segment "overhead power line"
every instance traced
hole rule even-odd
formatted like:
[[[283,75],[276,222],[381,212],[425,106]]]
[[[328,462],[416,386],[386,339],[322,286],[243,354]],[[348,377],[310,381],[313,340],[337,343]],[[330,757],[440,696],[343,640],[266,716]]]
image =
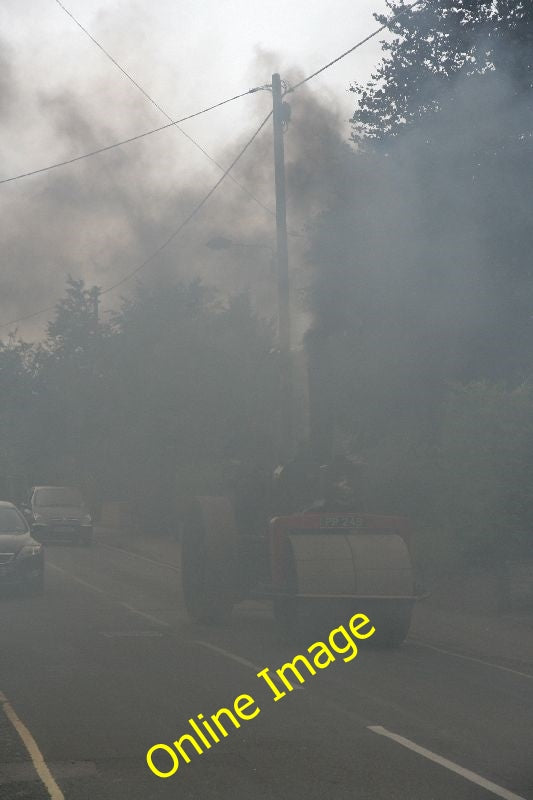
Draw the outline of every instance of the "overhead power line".
[[[79,21],[63,4],[60,0],[55,0],[58,5],[72,20],[81,30],[99,49],[106,57],[143,95],[169,122],[175,122],[172,118],[134,78],[127,71],[111,54]],[[213,163],[219,169],[224,173],[224,167],[216,160],[189,134],[176,123],[177,130],[183,135]],[[273,216],[275,216],[275,212],[266,205],[232,175],[230,173],[229,177],[234,183],[263,209]]]
[[[171,127],[177,126],[183,122],[199,116],[245,96],[269,88],[265,85],[258,86],[181,118],[173,121],[167,114],[146,92],[90,34],[58,0],[55,0],[59,5],[105,54],[142,93],[171,121],[167,124],[143,133],[81,155],[34,170],[29,171],[0,180],[0,184],[6,183],[45,172],[59,167],[65,166],[138,140]],[[285,94],[291,93],[350,54],[384,30],[405,11],[411,9],[420,4],[424,0],[418,0],[403,8],[383,25],[343,53],[285,91]],[[191,136],[182,131],[202,152],[220,168],[222,168]],[[270,213],[273,212],[264,205],[244,187],[240,186],[247,192],[264,208]]]
[[[111,292],[140,272],[181,232],[208,200],[220,185],[243,155],[272,116],[270,111],[259,127],[234,160],[207,194],[180,225],[144,262],[113,285],[102,291],[101,295]],[[266,86],[259,86],[188,116],[124,141],[54,165],[6,179],[0,180],[1,184],[68,164],[144,137],[173,126],[251,93],[267,88]],[[383,25],[337,57],[286,90],[285,94],[291,93],[353,52],[387,28],[407,10],[411,9],[420,4],[424,0],[417,0],[403,8]],[[164,110],[125,71],[83,27],[60,2],[56,0],[61,7],[113,62],[162,113],[170,119]],[[44,313],[54,310],[55,306],[51,306],[0,325],[0,329],[11,326]]]
[[[197,205],[192,210],[188,215],[163,243],[154,251],[138,266],[115,283],[100,292],[100,296],[110,293],[142,271],[150,263],[175,239],[207,202],[215,192],[248,149],[272,116],[272,111],[270,111],[253,134],[217,181]],[[50,306],[0,325],[0,329],[11,326],[44,313],[54,310],[57,306]]]
[[[248,95],[262,90],[265,87],[262,86],[251,89],[205,108],[162,126],[115,143],[95,150],[76,157],[59,162],[34,170],[23,173],[4,179],[0,179],[0,184],[2,184],[41,173],[79,161],[141,139],[176,125],[187,120],[194,118]]]
[[[27,315],[18,318],[7,323],[0,324],[0,329],[5,328],[38,316],[47,312],[53,311],[56,306],[50,306],[31,313]]]
[[[252,136],[210,190],[194,208],[178,227],[141,265],[114,284],[101,292],[102,295],[109,293],[136,275],[143,269],[178,235],[201,209],[218,188],[241,158],[272,116],[272,111],[270,111]]]
[[[356,50],[383,31],[389,27],[391,23],[398,19],[402,14],[420,4],[424,0],[418,0],[406,6],[393,16],[383,25],[378,28],[370,34],[334,59],[286,90],[285,95],[295,91],[303,85],[335,64]]]

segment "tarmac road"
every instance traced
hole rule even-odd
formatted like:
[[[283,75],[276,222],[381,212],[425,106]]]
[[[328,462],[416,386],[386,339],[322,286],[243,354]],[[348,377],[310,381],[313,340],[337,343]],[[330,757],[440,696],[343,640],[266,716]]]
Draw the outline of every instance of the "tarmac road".
[[[238,608],[229,627],[215,629],[189,624],[181,604],[178,571],[168,565],[97,543],[90,549],[61,546],[47,547],[47,585],[44,598],[0,597],[0,787],[0,800],[156,800],[160,798],[244,800],[349,798],[353,800],[478,800],[485,798],[533,798],[533,671],[506,668],[497,660],[485,663],[462,659],[409,641],[397,651],[379,651],[363,640],[357,657],[348,664],[339,659],[277,702],[265,682],[255,674],[268,665],[273,671],[306,647],[280,643],[267,606],[250,603]],[[190,729],[188,719],[207,718],[242,694],[252,695],[261,712],[235,729],[230,723],[227,736],[200,755],[192,751],[190,764],[180,759],[178,771],[166,780],[153,775],[146,764],[146,753],[155,743],[171,743]],[[162,771],[171,769],[171,757],[161,750],[154,758]]]

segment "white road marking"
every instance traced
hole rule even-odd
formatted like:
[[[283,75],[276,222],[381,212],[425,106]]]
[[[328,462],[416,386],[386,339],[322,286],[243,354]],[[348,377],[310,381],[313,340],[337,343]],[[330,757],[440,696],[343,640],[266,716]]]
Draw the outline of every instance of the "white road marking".
[[[19,718],[4,694],[0,691],[0,702],[7,717],[10,721],[24,744],[39,777],[46,788],[51,800],[64,800],[64,795],[57,784],[44,760],[40,750],[29,730]]]
[[[150,614],[137,609],[129,604],[123,601],[118,601],[120,605],[127,609],[132,613],[149,620],[161,626],[171,627],[170,623],[160,619]]]
[[[453,656],[457,658],[480,664],[528,679],[533,680],[533,675],[500,665],[477,658],[434,646],[413,638],[409,637],[409,641],[417,646],[433,650],[444,654]]]
[[[158,631],[149,630],[147,631],[122,631],[102,632],[102,635],[107,638],[159,638],[164,635]]]
[[[110,597],[105,590],[81,579],[69,572],[48,561],[47,565],[58,571],[66,576],[70,579],[76,582],[92,591],[105,595],[111,601],[126,608],[130,612],[149,620],[160,626],[171,627],[170,623],[162,620],[138,609],[125,602],[116,600]]]
[[[199,640],[195,640],[191,643],[207,648],[236,662],[253,670],[257,674],[262,668],[252,662],[249,661],[224,649],[207,642]],[[304,687],[299,685],[294,685],[292,691],[300,691],[304,690]],[[271,678],[275,681],[276,675],[272,675]]]
[[[61,568],[47,560],[47,567],[50,567],[61,573],[65,575],[72,580],[95,592],[105,595],[107,593],[103,589],[87,582],[82,579],[75,576],[71,573]]]
[[[506,800],[524,800],[526,799],[484,778],[478,774],[463,767],[418,745],[412,741],[404,737],[394,733],[381,726],[368,726],[368,729],[375,733],[386,737],[411,750],[433,762],[438,764],[457,774],[467,780],[485,789],[495,795]]]
[[[99,542],[99,546],[120,552],[137,559],[145,561],[149,563],[169,569],[176,572],[181,572],[180,568],[176,566],[141,555],[127,549]]]
[[[249,661],[224,649],[207,642],[196,640],[192,643],[211,650],[253,670],[256,672],[262,668]]]

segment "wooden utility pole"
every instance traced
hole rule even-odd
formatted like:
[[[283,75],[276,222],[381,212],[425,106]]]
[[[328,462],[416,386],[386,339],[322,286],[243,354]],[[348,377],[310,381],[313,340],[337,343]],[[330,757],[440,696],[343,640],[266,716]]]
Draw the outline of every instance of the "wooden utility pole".
[[[292,454],[293,448],[291,355],[290,346],[290,305],[288,251],[286,215],[286,197],[285,190],[286,184],[284,154],[283,126],[288,120],[288,105],[282,101],[282,88],[280,74],[274,73],[272,77],[274,152],[276,208],[278,315],[278,342],[280,353],[280,410],[279,453],[280,463],[286,462]]]
[[[97,324],[99,319],[99,300],[100,290],[98,286],[93,286],[89,293],[92,304],[93,319]]]

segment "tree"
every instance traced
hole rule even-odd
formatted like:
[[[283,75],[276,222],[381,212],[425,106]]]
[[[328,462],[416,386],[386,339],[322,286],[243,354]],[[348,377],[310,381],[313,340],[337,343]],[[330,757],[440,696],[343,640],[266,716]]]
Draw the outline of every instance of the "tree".
[[[110,323],[102,323],[96,314],[99,290],[69,276],[64,297],[59,301],[42,345],[29,345],[15,339],[0,345],[0,480],[8,469],[21,469],[30,483],[78,483],[90,500],[129,499],[145,529],[167,527],[172,523],[174,500],[178,491],[177,474],[203,476],[206,491],[206,472],[231,461],[268,460],[273,434],[277,375],[270,328],[258,320],[247,297],[223,298],[200,282],[139,285]]]
[[[145,527],[161,524],[162,516],[168,522],[177,490],[176,474],[198,474],[214,465],[263,455],[272,441],[273,395],[277,386],[272,378],[273,366],[270,331],[258,321],[245,296],[226,300],[196,280],[190,283],[166,283],[162,285],[140,285],[115,318],[116,333],[112,342],[111,360],[114,366],[106,403],[108,434],[104,472],[117,492],[134,497]]]
[[[22,497],[24,478],[31,466],[29,455],[31,448],[31,433],[29,422],[34,406],[34,395],[36,364],[38,357],[38,348],[11,335],[6,343],[0,341],[0,491],[2,495],[20,501]]]
[[[389,407],[400,409],[403,417],[431,420],[447,381],[518,380],[531,366],[533,331],[530,309],[533,303],[530,258],[533,246],[531,183],[533,176],[533,49],[526,46],[531,42],[533,11],[530,3],[475,0],[428,0],[410,11],[398,3],[389,3],[394,40],[386,45],[386,54],[367,87],[356,87],[361,102],[354,118],[354,137],[361,146],[346,160],[337,203],[316,225],[312,255],[318,270],[311,297],[315,320],[308,342],[316,365],[319,350],[328,350],[328,381],[318,378],[318,390],[324,383],[332,387],[333,403],[344,420],[357,410],[366,434],[381,423],[386,429],[394,418]],[[330,375],[338,361],[337,378]]]
[[[49,351],[57,357],[73,359],[80,365],[87,364],[94,355],[96,348],[96,341],[109,334],[109,325],[103,324],[99,319],[98,309],[100,290],[96,285],[90,289],[86,289],[84,280],[78,280],[69,275],[66,281],[66,294],[56,305],[55,318],[48,323],[47,330],[46,344]]]
[[[428,0],[412,9],[406,9],[404,4],[387,0],[390,15],[376,15],[376,19],[391,30],[394,39],[383,43],[385,56],[366,85],[355,84],[350,88],[358,97],[358,108],[353,117],[353,140],[360,142],[366,139],[382,141],[397,136],[430,113],[440,110],[444,98],[449,96],[466,77],[496,72],[504,74],[511,81],[515,95],[531,94],[533,87],[533,7],[522,0]]]
[[[32,431],[31,443],[32,481],[42,482],[65,481],[77,483],[84,487],[90,484],[100,467],[105,430],[102,425],[106,400],[105,380],[109,367],[106,363],[106,352],[112,331],[109,324],[100,322],[97,314],[99,291],[98,287],[86,288],[84,281],[67,276],[65,296],[57,303],[54,318],[48,323],[46,340],[38,350],[34,388],[34,410],[27,427]]]
[[[355,88],[360,100],[354,119],[353,141],[357,144],[338,182],[338,200],[316,223],[310,255],[318,272],[310,296],[315,320],[307,340],[314,391],[314,429],[323,448],[337,436],[360,451],[374,471],[373,510],[395,510],[442,517],[437,495],[443,482],[426,480],[438,449],[447,454],[443,469],[448,480],[461,472],[461,448],[445,448],[453,424],[448,420],[450,388],[454,383],[488,387],[468,395],[469,408],[460,431],[463,453],[477,445],[472,421],[483,414],[487,431],[500,422],[482,407],[496,385],[503,398],[533,372],[533,283],[531,267],[533,244],[531,181],[533,177],[532,5],[521,2],[427,1],[411,10],[389,2],[390,14],[402,12],[389,26],[394,36],[369,85]],[[509,488],[515,475],[510,469],[505,475],[506,491],[499,492],[497,513],[489,502],[481,509],[468,534],[478,551],[489,542],[482,525],[493,512],[492,539],[508,508]],[[450,515],[457,529],[475,487],[478,497],[501,479],[494,460],[486,477],[460,496],[450,491]],[[529,433],[529,422],[513,429],[513,443]],[[529,524],[530,510],[518,520],[509,518],[509,526]],[[520,451],[521,469],[529,465],[527,453]]]

